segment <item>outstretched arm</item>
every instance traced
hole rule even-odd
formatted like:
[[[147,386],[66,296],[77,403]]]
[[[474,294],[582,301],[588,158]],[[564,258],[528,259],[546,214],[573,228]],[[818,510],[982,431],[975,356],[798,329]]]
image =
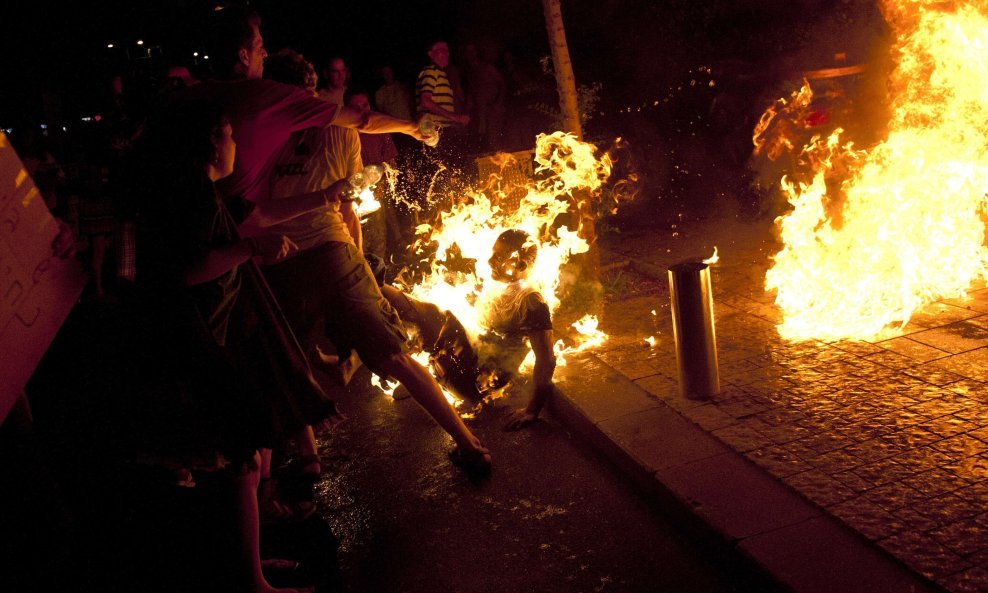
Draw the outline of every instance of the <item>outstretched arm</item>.
[[[283,198],[269,199],[255,205],[248,216],[239,226],[240,231],[247,236],[262,234],[265,228],[284,222],[311,211],[330,206],[334,202],[339,201],[342,193],[347,187],[346,179],[342,179],[325,189]]]
[[[211,249],[202,259],[191,266],[187,271],[183,279],[187,286],[197,285],[217,278],[255,256],[260,256],[276,260],[281,260],[298,252],[298,246],[284,235],[269,235],[247,238],[226,246]]]
[[[427,138],[421,133],[416,122],[399,119],[377,112],[366,112],[347,106],[340,106],[339,111],[332,124],[342,127],[356,129],[362,133],[370,134],[401,133],[411,136],[421,141]]]
[[[529,333],[530,344],[535,355],[535,363],[533,371],[533,380],[534,386],[533,393],[526,407],[518,410],[510,417],[504,430],[517,430],[532,423],[537,419],[547,400],[553,392],[552,378],[554,373],[556,362],[553,350],[553,330],[543,330]]]

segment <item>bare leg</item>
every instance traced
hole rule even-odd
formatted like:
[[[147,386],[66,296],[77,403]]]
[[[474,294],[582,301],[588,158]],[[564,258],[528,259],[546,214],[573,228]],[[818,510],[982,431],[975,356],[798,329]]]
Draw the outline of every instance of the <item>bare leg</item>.
[[[362,364],[356,351],[351,351],[347,358],[341,359],[339,355],[323,353],[318,345],[314,345],[310,351],[309,360],[313,367],[331,376],[342,386],[346,386]]]
[[[272,449],[260,449],[259,454],[259,479],[267,479],[271,477],[271,471]]]
[[[382,364],[383,370],[398,380],[409,392],[412,396],[454,440],[458,447],[466,451],[487,451],[481,445],[479,439],[471,433],[454,409],[445,398],[439,385],[428,371],[407,354],[401,353],[393,356]]]
[[[242,590],[252,593],[289,593],[299,589],[276,589],[267,582],[263,574],[259,548],[259,517],[257,491],[260,480],[260,468],[249,472],[243,476],[237,476],[233,478],[235,493],[234,510],[238,515],[239,542],[238,561],[240,568],[236,577],[243,580]],[[260,466],[260,457],[255,454],[255,462]]]
[[[300,456],[309,456],[318,455],[318,448],[315,437],[314,431],[311,425],[306,425],[299,433],[296,438],[298,446],[298,452]]]
[[[318,447],[312,426],[306,425],[296,436],[299,457],[302,461],[302,465],[301,470],[305,475],[318,476],[321,471],[321,467],[318,455]]]
[[[383,295],[397,312],[399,316],[403,321],[416,325],[421,333],[424,345],[428,348],[432,346],[437,339],[445,321],[445,317],[443,313],[436,305],[419,301],[388,285],[380,286]]]
[[[257,483],[254,488],[255,498],[255,513],[266,522],[291,522],[305,519],[314,513],[316,509],[314,503],[307,501],[290,504],[284,503],[277,498],[277,483],[271,476],[272,449],[261,449],[257,460],[259,465]]]

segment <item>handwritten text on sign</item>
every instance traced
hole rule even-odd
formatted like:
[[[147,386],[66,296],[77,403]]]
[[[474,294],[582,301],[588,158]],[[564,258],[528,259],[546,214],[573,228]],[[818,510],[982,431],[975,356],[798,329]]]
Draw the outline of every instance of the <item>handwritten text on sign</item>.
[[[5,135],[0,132],[0,422],[5,417],[78,298],[85,283],[85,276],[77,262],[72,259],[61,260],[53,256],[51,245],[58,231],[58,226]]]

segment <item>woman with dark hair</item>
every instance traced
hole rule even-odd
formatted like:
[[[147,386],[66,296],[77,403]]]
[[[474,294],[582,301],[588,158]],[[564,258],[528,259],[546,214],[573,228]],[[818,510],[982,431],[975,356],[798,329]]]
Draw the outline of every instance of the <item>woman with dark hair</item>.
[[[236,147],[230,124],[217,106],[204,102],[181,102],[171,106],[151,122],[134,162],[139,166],[140,184],[137,188],[136,301],[134,328],[142,347],[135,349],[132,373],[141,375],[142,390],[129,411],[137,421],[129,438],[135,459],[170,470],[182,486],[195,486],[195,470],[206,471],[232,501],[236,513],[233,591],[273,591],[261,571],[257,490],[259,482],[259,448],[273,446],[276,440],[307,424],[319,424],[339,418],[334,405],[314,380],[291,332],[252,260],[256,255],[280,260],[297,249],[284,235],[264,235],[242,240],[236,233],[234,219],[212,185],[232,172]]]

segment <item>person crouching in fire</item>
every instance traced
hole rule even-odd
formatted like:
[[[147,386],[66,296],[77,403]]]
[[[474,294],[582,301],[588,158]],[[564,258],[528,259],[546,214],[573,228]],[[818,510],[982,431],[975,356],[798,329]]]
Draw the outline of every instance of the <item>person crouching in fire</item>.
[[[416,300],[391,286],[382,286],[382,291],[403,320],[418,327],[424,349],[431,354],[432,365],[441,382],[466,399],[479,400],[492,391],[502,388],[511,380],[528,353],[529,345],[535,356],[533,375],[533,392],[526,406],[515,411],[504,426],[505,430],[516,430],[535,422],[553,390],[552,380],[556,364],[553,348],[553,333],[549,307],[542,295],[525,282],[536,261],[538,247],[525,231],[510,228],[496,239],[489,261],[493,280],[504,284],[504,288],[489,300],[484,324],[488,331],[480,337],[476,346],[471,344],[461,323],[448,311],[441,311],[436,305]]]

